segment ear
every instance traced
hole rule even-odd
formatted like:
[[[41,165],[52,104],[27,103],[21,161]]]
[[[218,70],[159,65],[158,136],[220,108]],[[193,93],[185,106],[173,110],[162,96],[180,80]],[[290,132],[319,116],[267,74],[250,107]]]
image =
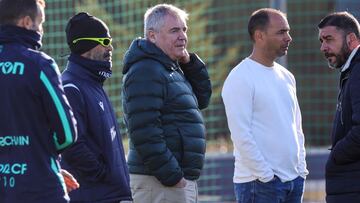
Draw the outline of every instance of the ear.
[[[349,47],[351,48],[353,46],[354,42],[358,41],[357,40],[357,38],[355,34],[356,33],[349,33],[346,37],[346,42],[348,46]],[[357,47],[357,44],[356,45]]]
[[[350,33],[349,36],[349,43],[351,43],[351,42],[356,40],[356,36],[355,33]]]
[[[149,33],[147,33],[148,39],[149,40],[153,43],[157,42],[156,41],[156,35],[155,31],[151,30],[146,31]]]
[[[257,41],[262,41],[263,39],[263,32],[260,30],[255,30],[254,35],[254,39],[255,43]]]
[[[33,24],[33,22],[30,16],[24,16],[26,17],[21,17],[23,18],[19,19],[16,25],[20,27],[25,28],[29,30],[32,28]]]

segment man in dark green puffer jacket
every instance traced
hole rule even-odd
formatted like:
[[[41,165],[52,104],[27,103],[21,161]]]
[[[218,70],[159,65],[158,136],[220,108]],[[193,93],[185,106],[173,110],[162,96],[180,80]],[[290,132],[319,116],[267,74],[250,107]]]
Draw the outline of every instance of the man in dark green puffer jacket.
[[[200,110],[207,107],[211,96],[211,86],[209,76],[204,63],[193,53],[188,53],[186,49],[187,41],[187,29],[186,22],[188,14],[179,8],[166,4],[161,4],[149,9],[145,14],[145,39],[138,38],[133,41],[124,58],[122,102],[126,124],[130,139],[130,149],[128,157],[128,163],[130,175],[130,183],[133,194],[134,202],[197,202],[197,187],[196,183],[204,163],[205,149],[205,126]]]

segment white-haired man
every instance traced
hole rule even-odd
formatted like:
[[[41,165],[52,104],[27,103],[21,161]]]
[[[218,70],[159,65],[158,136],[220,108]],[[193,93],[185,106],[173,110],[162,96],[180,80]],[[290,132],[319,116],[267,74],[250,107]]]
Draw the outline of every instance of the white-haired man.
[[[166,4],[161,4],[151,8],[145,13],[144,22],[145,39],[135,39],[124,57],[123,102],[124,116],[130,139],[130,148],[128,158],[128,163],[130,175],[130,184],[135,202],[179,202],[184,203],[197,202],[197,187],[196,183],[204,163],[205,143],[205,126],[200,110],[207,107],[211,94],[211,86],[208,73],[205,64],[194,54],[186,51],[187,39],[187,27],[186,22],[188,14],[184,11],[174,6]]]

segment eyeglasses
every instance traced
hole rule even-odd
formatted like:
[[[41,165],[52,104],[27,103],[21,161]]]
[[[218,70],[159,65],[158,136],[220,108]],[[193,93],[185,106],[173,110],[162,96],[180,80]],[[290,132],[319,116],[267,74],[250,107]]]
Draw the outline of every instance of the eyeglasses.
[[[96,41],[97,42],[103,46],[107,47],[111,45],[112,39],[113,38],[108,38],[108,37],[106,38],[79,38],[72,41],[73,44],[75,44],[79,41],[84,40]]]

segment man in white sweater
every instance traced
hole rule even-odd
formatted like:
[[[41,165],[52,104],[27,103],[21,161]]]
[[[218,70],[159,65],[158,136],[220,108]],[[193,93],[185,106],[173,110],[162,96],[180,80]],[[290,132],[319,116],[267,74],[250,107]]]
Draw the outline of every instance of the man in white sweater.
[[[302,202],[305,178],[308,173],[306,168],[304,140],[301,121],[301,114],[297,100],[295,78],[289,71],[274,60],[286,54],[292,38],[289,34],[290,28],[284,13],[275,9],[265,8],[256,11],[251,15],[248,26],[249,34],[253,42],[253,50],[251,55],[245,59],[232,70],[225,81],[222,92],[229,127],[234,147],[235,164],[234,181],[236,199],[238,203],[269,203],[276,202],[297,203]]]

